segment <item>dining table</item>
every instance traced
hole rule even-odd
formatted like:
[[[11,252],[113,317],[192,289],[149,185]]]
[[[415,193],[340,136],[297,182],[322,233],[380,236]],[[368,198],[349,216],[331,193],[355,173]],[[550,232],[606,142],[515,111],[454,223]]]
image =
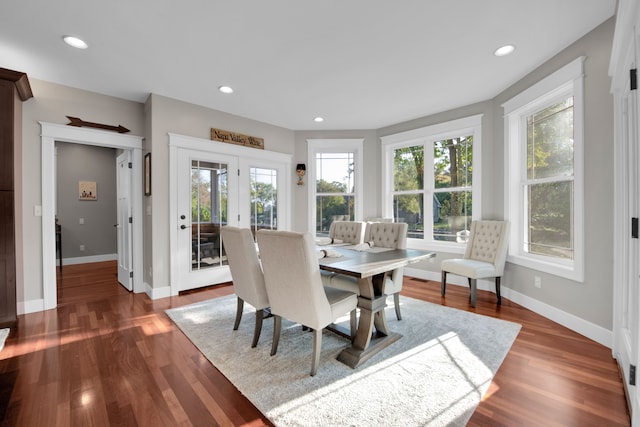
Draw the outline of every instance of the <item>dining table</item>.
[[[393,249],[373,247],[366,250],[355,250],[345,246],[332,246],[331,251],[334,256],[319,258],[320,269],[353,277],[357,280],[359,289],[358,306],[360,312],[356,334],[351,344],[339,353],[338,360],[347,365],[354,368],[362,364],[374,355],[402,337],[399,333],[391,331],[388,325],[384,309],[386,305],[387,296],[383,292],[386,278],[393,270],[434,257],[436,253],[417,249]]]

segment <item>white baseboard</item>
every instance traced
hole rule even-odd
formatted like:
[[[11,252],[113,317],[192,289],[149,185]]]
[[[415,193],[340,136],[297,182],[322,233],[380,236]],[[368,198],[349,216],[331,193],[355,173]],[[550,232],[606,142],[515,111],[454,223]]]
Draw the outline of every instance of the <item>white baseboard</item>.
[[[63,267],[66,265],[71,265],[88,263],[110,261],[117,260],[117,253],[115,254],[107,254],[90,256],[69,258],[63,258]]]
[[[167,297],[171,296],[171,287],[167,286],[159,288],[154,288],[150,287],[148,283],[145,282],[145,292],[149,297],[149,298],[153,300]]]
[[[18,301],[16,307],[18,315],[27,314],[36,312],[40,312],[44,311],[44,299],[39,299],[37,300],[33,300],[22,302]]]
[[[611,349],[613,345],[613,333],[611,331],[547,304],[515,291],[502,285],[501,290],[502,296],[536,313],[607,347]],[[415,269],[405,267],[404,272],[405,275],[422,279],[440,282],[442,273],[438,272]],[[447,285],[455,285],[468,287],[468,282],[464,277],[449,275],[447,278]],[[495,285],[493,280],[477,280],[477,289],[495,292]]]

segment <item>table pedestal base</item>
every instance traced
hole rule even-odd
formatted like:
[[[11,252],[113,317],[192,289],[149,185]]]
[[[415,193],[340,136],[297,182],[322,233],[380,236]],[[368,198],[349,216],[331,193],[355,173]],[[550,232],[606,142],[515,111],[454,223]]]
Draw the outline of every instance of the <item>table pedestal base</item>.
[[[397,333],[392,333],[388,335],[383,335],[375,334],[372,338],[368,347],[363,350],[357,349],[352,346],[346,348],[339,353],[337,360],[352,368],[356,368],[357,367],[388,346],[402,337],[402,335]]]

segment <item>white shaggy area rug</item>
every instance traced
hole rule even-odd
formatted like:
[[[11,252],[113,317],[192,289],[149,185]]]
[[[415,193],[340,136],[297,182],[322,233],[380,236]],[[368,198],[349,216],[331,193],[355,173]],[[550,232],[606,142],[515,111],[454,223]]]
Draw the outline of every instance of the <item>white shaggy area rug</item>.
[[[403,320],[397,322],[391,298],[386,307],[389,329],[404,336],[354,370],[336,360],[338,353],[350,343],[345,339],[325,330],[323,334],[321,359],[316,376],[311,377],[312,332],[303,332],[301,327],[283,319],[283,327],[277,355],[270,357],[273,320],[265,319],[257,348],[250,348],[256,311],[247,304],[239,330],[232,331],[235,316],[236,296],[231,295],[169,310],[167,314],[211,362],[269,419],[278,426],[425,426],[464,426],[481,400],[519,331],[521,325],[405,297],[401,297]],[[348,328],[348,317],[343,323]]]
[[[0,329],[0,352],[4,347],[5,341],[9,334],[10,330],[9,328],[3,328],[5,329]]]

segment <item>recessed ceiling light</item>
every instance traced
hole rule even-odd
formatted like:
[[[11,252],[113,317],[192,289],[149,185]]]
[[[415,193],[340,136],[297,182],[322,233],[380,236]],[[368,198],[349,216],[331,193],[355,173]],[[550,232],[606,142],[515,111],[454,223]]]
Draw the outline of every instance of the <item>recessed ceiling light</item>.
[[[72,36],[64,36],[63,39],[66,44],[75,48],[81,49],[85,49],[88,47],[87,43],[80,39],[76,37]]]
[[[234,91],[231,87],[222,85],[224,86],[219,86],[218,90],[221,92],[226,94],[230,94],[234,92]]]
[[[512,45],[505,45],[501,47],[500,47],[494,51],[494,55],[499,57],[508,55],[514,52],[516,46]]]
[[[320,123],[324,121],[325,120],[321,117],[316,117],[312,120],[314,120],[314,122]]]

